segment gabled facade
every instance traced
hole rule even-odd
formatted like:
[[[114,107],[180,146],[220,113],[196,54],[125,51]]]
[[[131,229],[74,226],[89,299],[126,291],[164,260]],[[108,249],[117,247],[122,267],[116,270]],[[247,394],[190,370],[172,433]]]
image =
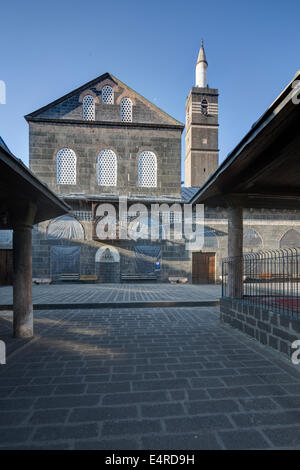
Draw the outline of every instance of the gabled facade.
[[[153,196],[158,197],[166,195],[180,199],[181,183],[180,165],[181,161],[181,136],[183,125],[113,76],[107,73],[25,117],[29,123],[30,169],[57,193],[66,195],[75,194],[93,195],[108,194],[132,196]]]

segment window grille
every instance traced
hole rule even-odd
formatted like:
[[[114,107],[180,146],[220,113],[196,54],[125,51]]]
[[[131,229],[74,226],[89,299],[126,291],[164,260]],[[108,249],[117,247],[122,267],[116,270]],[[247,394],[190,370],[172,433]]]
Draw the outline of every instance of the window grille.
[[[105,104],[113,104],[114,100],[113,90],[112,87],[107,85],[108,86],[104,86],[102,90],[102,103]]]
[[[126,122],[132,122],[132,101],[128,98],[123,98],[121,101],[121,121]]]
[[[86,120],[95,120],[95,102],[93,96],[89,95],[86,95],[83,100],[83,119]]]
[[[57,184],[71,184],[76,185],[76,155],[74,151],[69,148],[62,148],[57,154],[56,160],[57,168]]]
[[[117,182],[117,158],[115,154],[112,150],[106,149],[100,152],[98,156],[98,185],[109,186],[116,186]]]
[[[156,157],[154,153],[150,151],[145,151],[140,154],[138,162],[138,185],[141,187],[157,187],[157,162]]]

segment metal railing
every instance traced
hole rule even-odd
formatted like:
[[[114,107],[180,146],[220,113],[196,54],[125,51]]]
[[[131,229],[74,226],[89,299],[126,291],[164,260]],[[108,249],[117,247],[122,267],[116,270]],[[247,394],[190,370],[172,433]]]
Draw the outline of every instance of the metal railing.
[[[242,257],[230,258],[224,259],[222,265],[222,297],[235,297],[234,292],[241,292],[239,297],[251,304],[258,305],[280,314],[295,318],[300,319],[300,248],[285,248],[287,249],[271,250],[261,252],[244,254]],[[237,276],[238,270],[242,275]]]

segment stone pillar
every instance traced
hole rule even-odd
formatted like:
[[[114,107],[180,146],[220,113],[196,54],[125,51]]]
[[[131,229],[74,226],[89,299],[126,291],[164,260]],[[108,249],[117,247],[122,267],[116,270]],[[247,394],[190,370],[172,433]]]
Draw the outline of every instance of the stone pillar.
[[[33,336],[33,317],[32,294],[32,225],[24,224],[18,224],[14,226],[13,237],[13,254],[14,274],[13,297],[13,329],[14,337],[19,338],[27,338]]]
[[[243,294],[243,262],[242,258],[243,252],[243,206],[235,205],[228,208],[228,257],[231,258],[228,264],[227,296],[233,298],[242,298]]]

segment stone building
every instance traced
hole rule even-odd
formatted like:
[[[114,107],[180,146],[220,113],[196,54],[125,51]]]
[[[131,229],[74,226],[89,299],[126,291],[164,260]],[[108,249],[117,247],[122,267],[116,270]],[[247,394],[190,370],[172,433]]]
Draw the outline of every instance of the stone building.
[[[196,250],[188,250],[186,241],[172,239],[175,221],[171,211],[171,239],[161,240],[164,227],[161,219],[157,220],[160,237],[152,241],[145,236],[138,239],[99,238],[97,228],[99,221],[109,224],[109,213],[103,213],[103,203],[111,203],[118,213],[120,197],[127,198],[128,205],[143,203],[148,209],[153,204],[185,204],[218,167],[218,90],[207,86],[207,60],[202,43],[196,66],[196,82],[186,101],[185,174],[187,187],[181,187],[181,136],[185,126],[163,111],[108,72],[25,117],[29,124],[30,169],[73,208],[67,216],[36,225],[33,235],[33,276],[56,280],[78,278],[100,282],[116,282],[132,279],[167,281],[170,276],[184,277],[193,282],[213,282],[221,280],[221,259],[227,255],[227,213],[221,208],[205,208],[204,247]],[[261,248],[277,248],[283,244],[298,244],[300,219],[298,212],[288,212],[248,210],[245,214],[245,249],[256,251]],[[138,231],[147,233],[150,226],[149,218],[146,214],[142,222],[139,218]],[[128,217],[128,222],[135,224],[134,210]],[[116,215],[117,233],[119,221]]]

